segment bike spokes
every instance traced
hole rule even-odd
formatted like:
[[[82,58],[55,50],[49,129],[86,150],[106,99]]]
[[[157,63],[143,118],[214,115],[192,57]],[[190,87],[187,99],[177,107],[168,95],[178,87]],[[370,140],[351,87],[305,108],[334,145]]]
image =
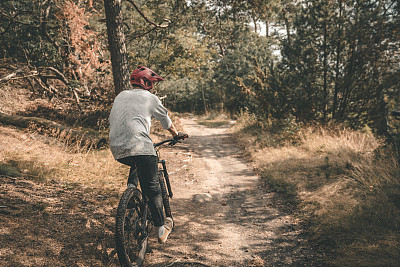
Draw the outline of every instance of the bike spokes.
[[[116,222],[116,245],[120,263],[124,266],[140,266],[144,259],[145,253],[147,248],[148,224],[145,216],[147,208],[141,197],[141,192],[135,188],[131,190],[126,190],[121,198],[119,206],[118,206]]]

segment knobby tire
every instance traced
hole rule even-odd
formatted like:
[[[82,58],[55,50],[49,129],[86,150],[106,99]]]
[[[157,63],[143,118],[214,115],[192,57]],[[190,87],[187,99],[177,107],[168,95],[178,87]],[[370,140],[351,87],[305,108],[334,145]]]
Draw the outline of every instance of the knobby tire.
[[[122,195],[118,206],[116,220],[115,239],[118,258],[121,266],[133,267],[136,266],[141,266],[144,260],[148,242],[148,226],[147,209],[145,206],[140,190],[135,188],[128,188]],[[142,230],[146,228],[146,232]]]

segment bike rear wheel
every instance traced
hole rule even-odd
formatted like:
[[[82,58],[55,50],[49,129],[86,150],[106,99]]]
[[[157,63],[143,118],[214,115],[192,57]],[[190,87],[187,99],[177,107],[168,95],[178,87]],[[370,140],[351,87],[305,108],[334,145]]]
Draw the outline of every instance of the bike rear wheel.
[[[122,194],[117,210],[115,236],[116,249],[121,266],[141,266],[144,260],[148,242],[148,236],[150,229],[150,225],[147,206],[142,197],[140,190],[133,188],[129,188]]]
[[[158,174],[159,182],[161,190],[164,207],[166,217],[168,217],[172,218],[172,214],[169,199],[169,197],[165,182],[164,175],[163,171],[159,171]]]

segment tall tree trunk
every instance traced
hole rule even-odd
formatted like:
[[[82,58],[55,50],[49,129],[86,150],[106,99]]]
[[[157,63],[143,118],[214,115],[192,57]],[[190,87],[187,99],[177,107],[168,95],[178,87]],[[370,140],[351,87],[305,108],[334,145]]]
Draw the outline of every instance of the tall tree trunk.
[[[202,88],[202,93],[204,108],[205,113],[208,117],[208,112],[206,104],[205,93],[204,92],[204,88]]]
[[[290,23],[288,17],[286,16],[287,14],[285,9],[282,11],[285,24],[287,36],[287,38],[289,46],[291,46],[291,40],[290,27]]]
[[[377,134],[381,136],[390,137],[389,133],[387,116],[386,116],[388,112],[387,109],[387,103],[384,96],[383,88],[380,88],[379,99],[378,104],[377,102],[376,114],[374,119],[374,123],[377,130]]]
[[[121,6],[121,0],[104,0],[105,11],[106,15],[106,21],[108,37],[108,41],[111,57],[113,74],[115,90],[115,95],[118,95],[121,91],[126,90],[130,88],[129,72],[127,58],[127,54],[125,42],[125,38],[123,28]]]
[[[323,119],[325,123],[327,120],[328,100],[328,92],[327,88],[328,84],[327,79],[328,66],[327,61],[328,61],[327,42],[327,26],[325,23],[324,27],[324,31],[323,50],[323,99],[324,103],[323,104]]]
[[[335,79],[334,92],[333,103],[332,114],[332,118],[335,119],[336,115],[336,111],[338,103],[339,83],[339,71],[340,63],[341,43],[341,32],[342,8],[342,2],[343,1],[339,0],[339,10],[338,31],[337,41],[336,54],[336,58]]]
[[[254,15],[254,13],[252,17],[252,18],[254,26],[254,32],[257,33],[258,29],[257,23],[257,19]]]

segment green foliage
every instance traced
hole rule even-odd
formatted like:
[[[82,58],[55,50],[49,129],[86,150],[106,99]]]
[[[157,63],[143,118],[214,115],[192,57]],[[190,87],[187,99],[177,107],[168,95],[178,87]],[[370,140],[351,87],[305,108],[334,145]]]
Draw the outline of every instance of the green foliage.
[[[167,80],[157,88],[168,108],[183,112],[207,113],[211,111],[226,112],[237,114],[244,109],[254,114],[266,124],[293,117],[298,121],[339,121],[356,128],[362,128],[367,125],[379,134],[387,134],[387,113],[399,103],[399,79],[398,53],[400,29],[399,16],[400,9],[398,1],[375,2],[365,0],[351,1],[309,0],[298,3],[294,1],[262,1],[196,0],[188,2],[183,0],[162,1],[136,1],[140,14],[128,0],[123,2],[124,25],[130,70],[141,64],[150,67]],[[103,6],[96,2],[93,7],[76,0],[49,1],[6,0],[0,2],[0,56],[26,62],[34,66],[51,66],[61,70],[71,83],[66,90],[74,97],[73,91],[110,97],[110,79],[106,53],[105,26],[103,22]],[[261,23],[268,26],[266,32],[269,36],[260,36]],[[281,56],[273,57],[272,52],[280,52]]]
[[[294,32],[291,37],[284,41],[282,49],[283,58],[281,67],[284,74],[283,84],[290,89],[291,105],[295,116],[299,119],[306,121],[311,119],[326,121],[332,119],[345,122],[354,127],[362,127],[368,123],[381,134],[386,133],[387,100],[398,95],[399,67],[392,59],[396,53],[399,42],[398,32],[399,27],[394,18],[398,11],[387,6],[374,4],[369,1],[306,1],[293,24]]]
[[[17,61],[28,62],[38,66],[43,66],[49,64],[57,66],[61,63],[61,58],[55,58],[56,52],[53,45],[44,40],[44,34],[41,25],[44,24],[40,21],[47,6],[42,6],[42,1],[12,0],[0,1],[1,16],[0,14],[0,33],[2,37],[0,39],[0,57],[5,58],[12,58]],[[50,28],[48,34],[53,36],[57,34],[57,28],[60,26],[53,16],[51,21],[46,25]]]
[[[21,76],[28,76],[30,87],[39,97],[47,96],[54,97],[54,95],[75,98],[79,92],[79,97],[88,98],[97,88],[97,94],[107,95],[109,85],[107,76],[109,66],[104,60],[101,41],[98,24],[98,18],[94,19],[95,15],[93,8],[80,1],[70,0],[51,1],[41,0],[37,1],[15,0],[0,1],[0,57],[9,62],[14,61],[15,66],[6,69],[15,70],[17,65]],[[57,84],[56,80],[62,80],[63,84]],[[47,71],[48,67],[52,69]]]
[[[237,28],[237,31],[234,36],[237,36],[237,40],[234,45],[228,48],[225,55],[218,63],[213,79],[212,87],[214,87],[219,93],[224,104],[227,110],[232,113],[237,113],[241,109],[246,108],[258,115],[258,108],[264,108],[259,106],[259,103],[256,103],[253,98],[248,96],[249,92],[241,85],[250,83],[255,77],[257,73],[256,65],[257,63],[268,65],[271,57],[268,40],[262,36],[258,36],[246,29]]]
[[[175,110],[182,112],[190,112],[203,111],[204,109],[202,101],[201,91],[197,90],[200,88],[197,86],[198,81],[193,79],[187,78],[182,78],[172,81],[167,81],[160,85],[161,88],[160,93],[160,97],[166,96],[165,102],[166,106],[171,107]]]

